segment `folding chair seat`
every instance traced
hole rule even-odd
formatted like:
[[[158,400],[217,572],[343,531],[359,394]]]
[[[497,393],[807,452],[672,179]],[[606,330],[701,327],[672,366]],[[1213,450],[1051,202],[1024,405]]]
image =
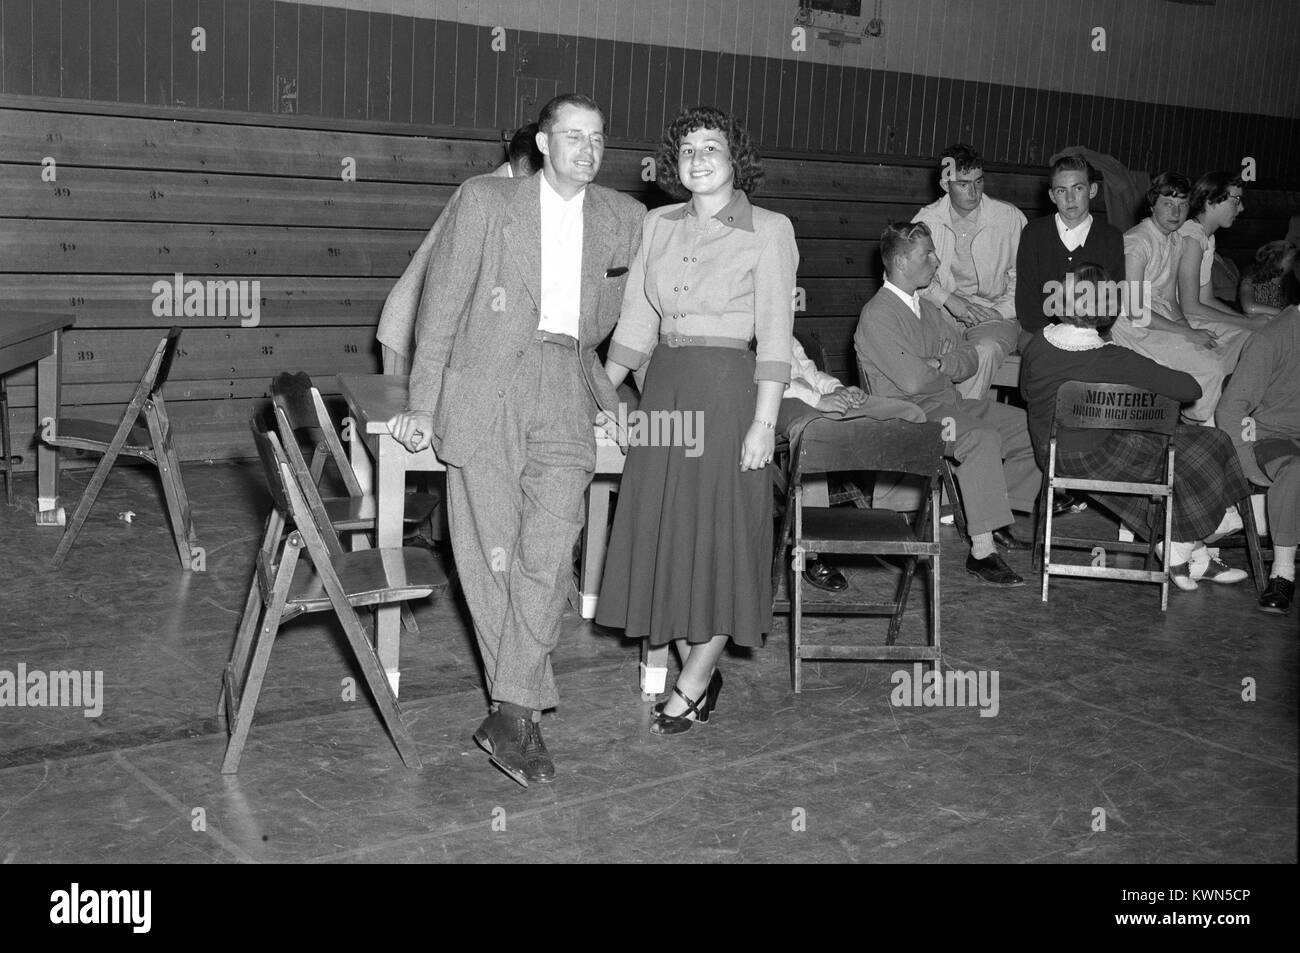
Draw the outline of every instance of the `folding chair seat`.
[[[144,459],[158,469],[164,493],[173,538],[182,569],[191,570],[197,538],[172,436],[172,428],[162,391],[175,357],[182,329],[172,328],[156,347],[119,423],[115,425],[92,420],[61,418],[52,427],[48,422],[40,435],[43,441],[53,447],[76,449],[102,454],[101,458],[64,532],[52,561],[55,567],[61,566],[77,537],[117,458],[121,455]]]
[[[787,576],[789,599],[775,602],[774,612],[790,612],[793,691],[801,692],[801,662],[805,659],[881,661],[930,661],[937,669],[941,661],[939,495],[944,469],[944,444],[941,424],[815,417],[792,429],[789,486],[786,509],[774,558],[774,578],[780,570],[788,547],[791,554]],[[803,507],[803,480],[810,475],[843,470],[868,470],[904,473],[922,478],[923,505],[913,524],[902,513],[890,510],[847,508],[831,509]],[[891,601],[805,600],[802,570],[806,556],[815,553],[869,554],[904,557],[904,568]],[[855,615],[888,616],[890,620],[883,644],[805,643],[803,633],[803,615]],[[924,645],[898,645],[897,641],[918,561],[928,563],[931,581],[930,625]]]
[[[345,487],[348,496],[323,498],[335,529],[341,532],[375,532],[378,511],[374,494],[364,494],[349,461],[341,440],[319,391],[306,373],[286,374],[276,375],[272,383],[273,399],[291,429],[280,428],[282,443],[296,467],[301,462],[298,475],[301,479],[306,472],[319,488],[327,462],[333,461]],[[437,493],[407,493],[403,521],[408,527],[418,525],[429,519],[441,499]],[[302,442],[311,447],[311,459],[309,464],[301,451]]]
[[[271,649],[282,624],[300,615],[331,610],[337,617],[382,719],[405,765],[419,768],[419,758],[395,697],[357,609],[422,598],[446,589],[447,579],[428,550],[409,547],[345,551],[328,520],[314,483],[299,481],[276,434],[255,417],[251,428],[274,504],[256,560],[250,594],[223,678],[219,717],[224,713],[229,737],[221,772],[236,773],[267,671]]]
[[[1178,426],[1179,406],[1174,400],[1129,385],[1070,381],[1059,388],[1050,433],[1047,469],[1037,503],[1033,563],[1042,567],[1042,601],[1048,601],[1049,582],[1052,575],[1160,583],[1162,612],[1168,608],[1168,544],[1172,530],[1175,454],[1172,438]],[[1057,471],[1057,441],[1060,428],[1145,432],[1162,436],[1164,464],[1158,481],[1145,482],[1093,479],[1084,474],[1066,475]],[[1155,526],[1157,516],[1163,521],[1163,569],[1155,569],[1158,538],[1152,531],[1148,542],[1095,538],[1054,536],[1051,501],[1056,490],[1147,496],[1149,524]],[[1052,562],[1052,547],[1092,552],[1099,547],[1103,552],[1102,565]],[[1143,570],[1107,565],[1106,554],[1116,552],[1144,554]]]

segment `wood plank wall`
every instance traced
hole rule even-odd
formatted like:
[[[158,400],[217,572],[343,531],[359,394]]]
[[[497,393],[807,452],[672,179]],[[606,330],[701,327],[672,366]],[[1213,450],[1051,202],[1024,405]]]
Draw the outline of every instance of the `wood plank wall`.
[[[953,140],[971,141],[992,162],[1038,165],[1060,148],[1083,143],[1143,170],[1178,168],[1194,176],[1211,168],[1237,168],[1246,156],[1255,157],[1260,183],[1278,187],[1300,180],[1300,120],[1258,108],[1296,102],[1294,95],[1274,92],[1290,73],[1276,52],[1300,40],[1300,10],[1288,0],[1225,0],[1217,11],[1147,0],[1079,4],[1062,0],[965,0],[947,7],[889,5],[886,37],[855,53],[799,56],[789,50],[790,17],[779,0],[709,0],[624,0],[482,3],[463,10],[450,0],[414,2],[217,0],[0,0],[0,93],[355,119],[485,130],[517,127],[558,90],[580,89],[607,106],[614,138],[652,141],[681,103],[710,102],[740,114],[764,148],[917,158],[930,158]],[[1110,24],[1113,63],[1155,63],[1151,70],[1128,65],[1067,67],[1057,35],[1074,33],[1084,46],[1093,18]],[[677,43],[621,39],[638,20],[655,36],[681,36]],[[704,23],[715,6],[715,17],[735,17],[734,37]],[[1012,82],[951,76],[952,65]],[[1204,47],[1169,53],[1170,36]],[[204,52],[192,50],[195,25],[206,29]],[[907,54],[934,37],[935,57]],[[1215,45],[1228,26],[1234,33],[1231,49]],[[911,69],[853,65],[862,62],[903,63]],[[712,48],[696,47],[691,31],[707,35]],[[1197,102],[1232,103],[1231,108],[1198,108]],[[1202,24],[1192,31],[1174,29],[1183,20]],[[1147,77],[1147,88],[1132,89],[1133,77]],[[600,20],[600,37],[581,19]],[[386,11],[435,11],[424,17]],[[622,29],[605,30],[610,13]]]

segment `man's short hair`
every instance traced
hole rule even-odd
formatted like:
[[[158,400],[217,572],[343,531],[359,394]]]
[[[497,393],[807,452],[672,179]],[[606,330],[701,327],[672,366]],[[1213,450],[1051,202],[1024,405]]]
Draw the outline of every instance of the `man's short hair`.
[[[508,162],[513,166],[521,160],[526,160],[530,172],[535,173],[542,169],[544,160],[542,155],[536,144],[536,136],[539,130],[539,123],[533,122],[519,128],[510,139],[507,149]]]
[[[889,222],[882,233],[880,251],[886,270],[890,268],[894,258],[908,253],[921,237],[932,238],[932,232],[924,222]]]
[[[1191,189],[1191,181],[1184,175],[1177,172],[1168,171],[1161,173],[1154,178],[1146,194],[1148,208],[1152,209],[1160,197],[1168,196],[1178,198],[1184,198],[1189,196]]]
[[[1189,218],[1194,218],[1210,204],[1220,204],[1228,198],[1230,188],[1244,188],[1243,181],[1239,175],[1223,171],[1216,171],[1204,174],[1194,185],[1189,196]]]
[[[941,153],[940,164],[942,169],[945,160],[951,158],[953,162],[953,173],[955,174],[983,168],[983,161],[981,155],[970,145],[963,143],[957,143],[948,147]]]
[[[548,134],[553,130],[557,115],[562,107],[569,105],[591,110],[601,115],[602,130],[606,121],[603,112],[593,99],[581,93],[565,93],[552,98],[542,109],[539,115],[537,124],[540,131]]]
[[[1049,175],[1049,181],[1054,180],[1057,175],[1063,172],[1083,172],[1086,176],[1089,183],[1094,182],[1096,178],[1093,168],[1083,155],[1076,154],[1068,154],[1060,157],[1052,164]]]

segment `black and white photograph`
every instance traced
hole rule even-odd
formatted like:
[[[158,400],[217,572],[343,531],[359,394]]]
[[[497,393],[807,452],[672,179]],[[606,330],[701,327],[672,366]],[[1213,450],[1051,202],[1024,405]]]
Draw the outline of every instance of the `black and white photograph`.
[[[0,0],[0,862],[35,891],[20,919],[83,937],[150,934],[181,913],[161,892],[217,865],[902,865],[913,897],[936,866],[1052,864],[1089,878],[1088,921],[1112,936],[1143,925],[1206,930],[1232,944],[1267,894],[1249,870],[1297,863],[1297,548],[1300,532],[1300,4],[1269,0]],[[1010,905],[993,880],[975,884],[994,914]]]

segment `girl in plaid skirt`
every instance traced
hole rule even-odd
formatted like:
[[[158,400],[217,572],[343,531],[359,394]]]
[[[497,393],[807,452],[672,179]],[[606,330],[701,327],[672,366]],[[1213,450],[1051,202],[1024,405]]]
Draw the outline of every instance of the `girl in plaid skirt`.
[[[1170,369],[1138,353],[1103,340],[1097,329],[1115,319],[1105,308],[1077,306],[1033,339],[1022,354],[1021,391],[1027,403],[1030,435],[1039,462],[1044,471],[1057,390],[1068,381],[1127,384],[1187,403],[1200,398],[1200,386],[1190,374]],[[1228,434],[1214,427],[1180,425],[1173,439],[1176,456],[1170,574],[1178,588],[1196,590],[1197,579],[1232,584],[1248,578],[1243,570],[1228,567],[1206,550],[1205,543],[1242,528],[1234,505],[1249,494],[1249,487]],[[1143,432],[1063,429],[1057,433],[1058,471],[1074,476],[1117,481],[1153,481],[1159,479],[1163,458],[1163,437]],[[1145,539],[1158,532],[1144,498],[1109,494],[1089,494]],[[1106,270],[1089,262],[1075,271],[1075,288],[1082,305],[1084,286],[1106,280]],[[1105,302],[1108,296],[1093,292],[1091,302]]]

